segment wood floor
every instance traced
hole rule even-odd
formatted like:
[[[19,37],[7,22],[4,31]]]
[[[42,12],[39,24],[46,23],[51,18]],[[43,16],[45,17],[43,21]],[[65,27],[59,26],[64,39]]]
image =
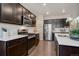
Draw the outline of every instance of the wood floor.
[[[55,56],[56,55],[55,44],[53,41],[47,41],[41,40],[39,43],[39,44],[32,52],[29,56]]]

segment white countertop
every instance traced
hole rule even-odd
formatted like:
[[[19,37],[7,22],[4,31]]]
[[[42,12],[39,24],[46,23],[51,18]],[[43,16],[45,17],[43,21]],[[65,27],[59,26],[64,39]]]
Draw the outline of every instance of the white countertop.
[[[51,31],[55,33],[62,32],[69,32],[69,28],[55,28]],[[62,31],[63,30],[65,31]]]
[[[57,31],[54,30],[51,32],[56,33],[69,33],[69,31],[59,31],[61,30]]]
[[[60,45],[72,46],[79,47],[79,41],[76,41],[74,38],[74,40],[69,38],[69,34],[67,34],[55,33],[55,37],[58,42],[59,46]],[[61,37],[57,35],[66,35],[68,37]]]
[[[13,35],[15,36],[10,36],[4,37],[0,37],[0,41],[7,41],[16,39],[28,36],[29,35]]]
[[[28,36],[28,39],[30,39],[36,36],[37,35],[31,35],[33,36]]]

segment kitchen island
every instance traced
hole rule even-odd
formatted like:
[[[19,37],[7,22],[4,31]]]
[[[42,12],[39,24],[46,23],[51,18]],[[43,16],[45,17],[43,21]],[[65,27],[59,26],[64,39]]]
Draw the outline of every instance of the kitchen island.
[[[62,33],[55,33],[55,38],[56,50],[58,56],[68,56],[75,55],[79,55],[79,41],[78,41],[74,39],[70,39],[69,34],[64,33],[66,34]]]

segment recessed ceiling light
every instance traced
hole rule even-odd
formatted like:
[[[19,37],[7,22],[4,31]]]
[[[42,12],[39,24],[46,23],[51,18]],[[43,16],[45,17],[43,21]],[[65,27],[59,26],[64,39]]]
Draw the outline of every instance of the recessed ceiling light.
[[[62,9],[62,13],[65,13],[67,11],[64,9]]]
[[[47,15],[50,13],[47,11],[46,14]]]
[[[43,3],[44,6],[46,6],[46,3]]]

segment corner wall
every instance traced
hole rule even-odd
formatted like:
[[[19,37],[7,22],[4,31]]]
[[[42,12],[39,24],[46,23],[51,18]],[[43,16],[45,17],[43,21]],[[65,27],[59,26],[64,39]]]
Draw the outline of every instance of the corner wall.
[[[43,17],[44,16],[41,15],[37,16],[36,21],[36,27],[37,31],[39,34],[40,40],[43,40]]]

